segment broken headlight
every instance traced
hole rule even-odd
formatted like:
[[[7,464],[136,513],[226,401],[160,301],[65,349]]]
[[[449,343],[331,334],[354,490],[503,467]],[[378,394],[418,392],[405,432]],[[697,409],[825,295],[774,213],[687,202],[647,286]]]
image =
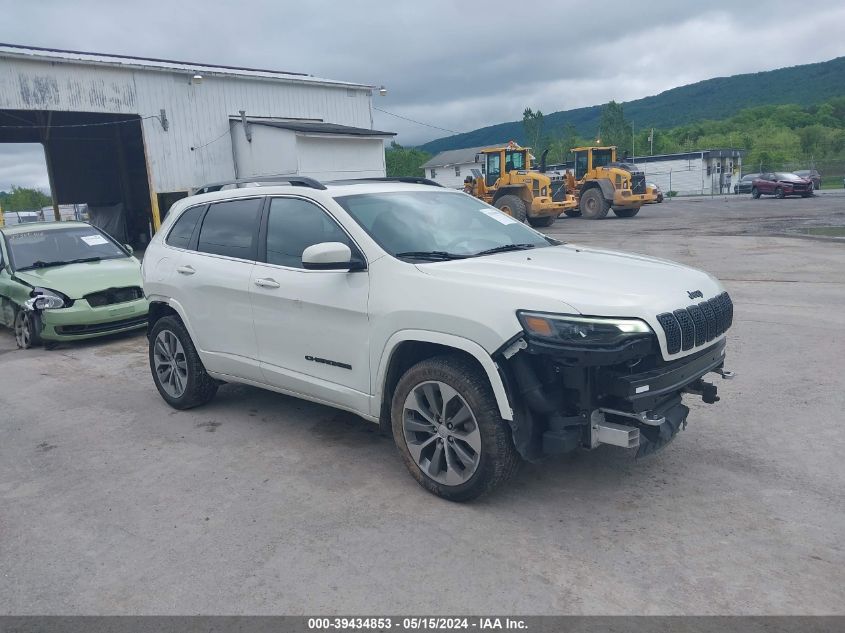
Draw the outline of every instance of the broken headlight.
[[[644,321],[637,319],[587,317],[524,311],[518,311],[517,316],[528,336],[551,343],[566,345],[591,346],[616,346],[633,339],[652,336],[652,330]]]
[[[70,306],[73,302],[65,295],[57,291],[44,288],[35,287],[30,294],[31,298],[24,303],[25,307],[30,310],[48,310],[65,308]]]

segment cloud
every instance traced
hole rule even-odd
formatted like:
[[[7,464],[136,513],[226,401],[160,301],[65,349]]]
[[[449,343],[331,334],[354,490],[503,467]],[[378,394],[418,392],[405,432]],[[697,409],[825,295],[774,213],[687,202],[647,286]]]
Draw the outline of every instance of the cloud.
[[[410,2],[363,0],[342,3],[335,0],[259,2],[243,7],[219,0],[146,1],[132,5],[99,0],[41,0],[36,3],[7,3],[0,29],[0,40],[45,46],[288,70],[385,86],[389,95],[375,98],[375,106],[402,116],[460,132],[519,118],[526,105],[547,112],[652,95],[670,88],[708,78],[825,60],[845,54],[840,31],[845,19],[845,7],[840,3],[769,0],[764,11],[759,4],[721,0],[699,3],[658,0],[647,2],[606,2],[601,5],[541,0],[522,5],[498,0],[468,4],[445,0]],[[399,132],[398,142],[415,145],[447,133],[375,112],[375,127]],[[129,24],[138,37],[126,37]]]
[[[9,191],[13,185],[40,189],[46,192],[49,191],[49,185],[43,148],[40,144],[1,144],[0,149],[0,191]]]

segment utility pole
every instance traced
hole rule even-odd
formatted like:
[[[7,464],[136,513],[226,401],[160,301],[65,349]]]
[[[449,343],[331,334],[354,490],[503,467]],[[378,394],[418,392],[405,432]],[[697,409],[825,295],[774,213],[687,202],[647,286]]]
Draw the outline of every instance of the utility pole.
[[[633,120],[631,124],[632,132],[632,146],[631,159],[633,163],[634,161],[635,152],[634,129],[634,125]]]
[[[651,128],[651,130],[648,139],[650,144],[650,148],[649,155],[653,155],[653,148],[654,132],[654,128]]]

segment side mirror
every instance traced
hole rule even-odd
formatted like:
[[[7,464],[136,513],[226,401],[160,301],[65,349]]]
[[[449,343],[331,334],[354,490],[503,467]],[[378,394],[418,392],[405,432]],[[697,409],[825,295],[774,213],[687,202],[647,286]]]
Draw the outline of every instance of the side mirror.
[[[324,242],[307,247],[302,253],[302,263],[304,268],[308,270],[358,270],[363,268],[362,262],[352,261],[352,251],[348,245],[338,242]]]
[[[130,255],[134,255],[134,250],[132,246],[128,244],[124,244],[125,249],[129,252]]]

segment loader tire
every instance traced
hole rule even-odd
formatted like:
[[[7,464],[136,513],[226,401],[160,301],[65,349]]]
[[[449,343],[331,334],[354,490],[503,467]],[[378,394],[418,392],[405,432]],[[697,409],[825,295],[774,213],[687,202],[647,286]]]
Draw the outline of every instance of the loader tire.
[[[513,195],[504,195],[495,202],[494,206],[503,212],[509,215],[518,221],[524,223],[527,218],[527,211],[526,204],[519,196]]]
[[[609,213],[610,206],[598,188],[591,188],[584,192],[580,198],[579,205],[582,217],[593,220],[602,219]]]
[[[531,226],[537,228],[548,227],[552,225],[555,221],[557,219],[556,216],[545,216],[541,217],[529,217],[528,222]]]
[[[636,216],[640,209],[641,208],[615,209],[614,207],[613,211],[616,216],[622,218],[630,218]]]

